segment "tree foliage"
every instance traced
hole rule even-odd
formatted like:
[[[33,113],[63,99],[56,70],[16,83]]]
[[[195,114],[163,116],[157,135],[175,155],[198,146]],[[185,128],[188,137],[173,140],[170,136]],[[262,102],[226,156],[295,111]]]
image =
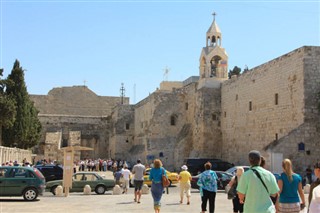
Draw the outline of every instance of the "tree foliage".
[[[232,69],[234,70],[229,70],[228,75],[228,77],[230,80],[232,75],[237,75],[237,76],[241,74],[241,68],[240,68],[236,66]]]
[[[16,113],[16,103],[13,97],[9,95],[6,94],[6,89],[8,84],[13,83],[10,81],[5,79],[1,79],[1,78],[3,75],[3,69],[0,69],[0,128],[4,127],[8,128],[13,126],[13,123],[15,119]],[[1,138],[1,134],[0,136]],[[1,142],[0,144],[1,146]]]
[[[7,95],[13,97],[17,105],[16,110],[16,118],[14,122],[12,127],[8,128],[3,128],[3,132],[2,136],[4,144],[7,146],[14,146],[25,149],[32,147],[37,144],[40,138],[41,134],[41,124],[37,116],[38,112],[30,98],[28,94],[24,79],[24,71],[20,65],[19,61],[16,60],[13,67],[11,74],[8,76],[8,80],[13,82],[12,84],[8,84],[6,90]]]

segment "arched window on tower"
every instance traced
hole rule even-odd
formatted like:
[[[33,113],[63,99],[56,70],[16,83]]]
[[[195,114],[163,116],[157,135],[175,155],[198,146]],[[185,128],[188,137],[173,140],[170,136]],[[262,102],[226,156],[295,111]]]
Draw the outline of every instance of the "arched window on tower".
[[[221,37],[219,35],[216,40],[216,44],[217,46],[221,46]]]
[[[216,38],[215,36],[212,36],[211,41],[211,45],[209,46],[216,46],[216,41],[217,43]]]
[[[210,78],[211,77],[216,77],[217,75],[217,69],[219,65],[219,60],[220,62],[221,58],[220,56],[214,56],[211,60],[210,62],[211,66]]]

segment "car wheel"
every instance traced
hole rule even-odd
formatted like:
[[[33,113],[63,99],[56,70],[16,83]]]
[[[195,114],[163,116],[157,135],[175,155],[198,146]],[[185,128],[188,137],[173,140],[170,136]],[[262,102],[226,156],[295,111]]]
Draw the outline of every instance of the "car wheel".
[[[104,186],[103,185],[99,185],[95,188],[95,192],[98,194],[104,194],[106,190]]]
[[[24,200],[31,201],[35,200],[36,199],[38,195],[38,191],[34,188],[28,188],[23,192],[23,196]]]
[[[51,193],[54,195],[56,195],[56,190],[57,186],[53,186],[51,189]]]

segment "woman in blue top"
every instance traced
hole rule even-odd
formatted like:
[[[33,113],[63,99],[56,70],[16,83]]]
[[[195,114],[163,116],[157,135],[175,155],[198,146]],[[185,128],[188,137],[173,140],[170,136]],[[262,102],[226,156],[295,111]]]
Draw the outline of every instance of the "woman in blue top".
[[[162,176],[163,174],[167,176],[166,174],[166,170],[162,167],[162,163],[161,160],[157,159],[155,159],[154,162],[154,169],[153,167],[150,171],[149,177],[150,181],[152,181],[151,189],[151,193],[154,201],[154,207],[155,213],[160,213],[161,202],[161,198],[163,193]]]
[[[278,180],[278,185],[280,189],[280,196],[278,209],[278,213],[290,212],[291,213],[299,213],[301,209],[300,204],[300,199],[301,197],[301,205],[304,206],[305,204],[305,199],[304,194],[302,190],[302,179],[299,175],[294,173],[292,169],[292,164],[290,160],[288,159],[284,159],[282,163],[283,171],[285,172],[283,172]],[[300,198],[299,197],[300,194]]]
[[[215,200],[217,189],[217,178],[218,180],[217,174],[213,171],[211,169],[212,166],[210,162],[208,162],[203,166],[205,167],[205,171],[200,174],[197,184],[200,188],[200,193],[202,201],[201,207],[202,209],[202,213],[206,212],[207,200],[209,200],[209,213],[213,213],[215,208]]]

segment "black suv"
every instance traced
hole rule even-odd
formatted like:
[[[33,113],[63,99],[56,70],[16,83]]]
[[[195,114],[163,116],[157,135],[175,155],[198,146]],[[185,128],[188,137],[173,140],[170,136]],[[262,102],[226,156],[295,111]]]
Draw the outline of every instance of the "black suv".
[[[45,178],[46,182],[52,181],[55,180],[62,180],[63,178],[63,169],[62,167],[58,165],[47,164],[45,165],[39,165],[33,166],[36,168],[42,173]]]
[[[189,158],[187,159],[186,160],[186,164],[188,168],[188,170],[192,175],[196,175],[204,171],[205,170],[204,165],[206,162],[210,162],[212,164],[212,168],[211,169],[215,171],[224,171],[234,166],[234,165],[228,162],[220,160],[220,159],[201,158]]]

